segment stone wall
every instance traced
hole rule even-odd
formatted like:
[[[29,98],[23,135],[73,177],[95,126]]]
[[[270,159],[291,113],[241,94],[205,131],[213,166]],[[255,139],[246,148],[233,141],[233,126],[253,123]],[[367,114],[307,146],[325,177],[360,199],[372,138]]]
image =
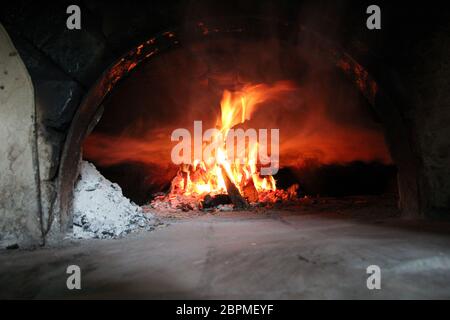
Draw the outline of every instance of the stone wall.
[[[421,162],[420,170],[423,206],[429,215],[438,217],[449,215],[450,205],[450,71],[450,25],[443,29],[431,32],[426,38],[422,39],[415,44],[414,49],[418,58],[404,74],[409,80],[406,85],[411,89],[409,98],[412,105],[410,116],[417,149]]]
[[[39,198],[40,188],[37,173],[38,166],[36,148],[34,91],[30,77],[16,49],[4,29],[0,24],[0,136],[1,140],[0,149],[0,248],[18,244],[27,246],[42,243],[42,237],[40,223],[40,215],[41,211]]]

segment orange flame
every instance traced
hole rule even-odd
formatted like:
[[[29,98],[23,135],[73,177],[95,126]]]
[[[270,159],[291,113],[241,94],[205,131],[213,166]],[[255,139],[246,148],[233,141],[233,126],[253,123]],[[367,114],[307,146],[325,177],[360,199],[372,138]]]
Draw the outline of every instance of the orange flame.
[[[192,165],[181,165],[177,175],[172,181],[171,194],[196,195],[201,196],[227,193],[224,174],[228,176],[229,180],[237,187],[241,194],[245,194],[245,187],[252,184],[258,193],[266,191],[276,191],[276,180],[271,176],[261,176],[258,167],[258,142],[248,142],[246,156],[228,160],[225,145],[226,137],[230,130],[235,126],[251,119],[252,114],[260,104],[294,88],[289,82],[278,82],[271,86],[265,84],[247,85],[243,86],[241,90],[233,92],[225,90],[221,100],[221,116],[216,122],[221,136],[214,136],[211,141],[220,141],[215,156],[204,160],[195,159]]]

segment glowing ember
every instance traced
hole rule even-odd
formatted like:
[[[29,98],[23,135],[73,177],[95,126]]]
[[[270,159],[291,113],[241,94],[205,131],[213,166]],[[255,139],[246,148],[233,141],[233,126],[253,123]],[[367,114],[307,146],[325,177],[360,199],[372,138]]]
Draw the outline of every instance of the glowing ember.
[[[292,90],[293,86],[286,82],[277,82],[272,86],[261,84],[243,86],[241,90],[233,92],[225,90],[220,104],[221,110],[221,115],[216,124],[216,128],[213,132],[209,143],[203,142],[202,149],[214,147],[210,157],[203,159],[194,158],[192,164],[181,164],[177,174],[171,183],[171,188],[168,195],[156,200],[161,201],[176,201],[175,205],[198,202],[204,199],[206,195],[213,196],[221,194],[228,194],[236,207],[233,196],[244,199],[249,203],[262,202],[273,202],[290,199],[296,195],[297,185],[287,190],[277,190],[275,179],[270,175],[261,175],[260,145],[256,139],[246,139],[243,148],[238,148],[233,158],[229,157],[229,145],[226,141],[231,129],[238,125],[243,124],[250,119],[257,106],[267,100],[274,98],[284,92]]]

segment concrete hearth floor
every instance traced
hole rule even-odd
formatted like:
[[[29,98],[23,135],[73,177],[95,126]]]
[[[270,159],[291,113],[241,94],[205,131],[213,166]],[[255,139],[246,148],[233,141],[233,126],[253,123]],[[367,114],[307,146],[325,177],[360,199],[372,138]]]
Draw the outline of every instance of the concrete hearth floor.
[[[55,247],[32,250],[8,250],[0,253],[0,298],[149,298],[164,299],[179,298],[200,299],[204,298],[261,299],[296,299],[311,298],[326,299],[337,298],[349,299],[450,298],[450,227],[448,223],[436,222],[405,221],[392,217],[375,218],[372,210],[384,211],[382,207],[372,207],[371,214],[366,214],[328,210],[316,212],[268,211],[261,213],[244,213],[230,212],[184,219],[172,220],[168,226],[159,228],[154,231],[135,234],[121,240],[90,240],[70,242]],[[82,271],[81,290],[70,291],[66,287],[66,267],[72,264],[80,265]],[[381,267],[381,290],[368,290],[366,286],[366,267],[374,264]]]

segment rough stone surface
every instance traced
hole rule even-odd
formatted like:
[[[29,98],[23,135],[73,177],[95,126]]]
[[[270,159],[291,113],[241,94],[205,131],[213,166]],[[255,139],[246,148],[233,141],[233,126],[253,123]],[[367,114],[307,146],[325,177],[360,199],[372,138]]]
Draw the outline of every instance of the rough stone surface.
[[[98,17],[93,17],[88,9],[79,1],[66,1],[35,3],[29,3],[21,0],[9,5],[2,17],[6,28],[10,28],[19,37],[28,42],[54,64],[58,66],[79,83],[89,86],[103,69],[108,61],[103,58],[106,51],[107,53],[104,37],[99,31],[99,26],[97,25]],[[82,11],[82,30],[67,30],[66,25],[66,20],[68,16],[65,11],[70,4],[76,4],[80,6]]]
[[[384,215],[386,208],[376,205],[368,210],[373,210],[372,218],[349,214],[342,210],[338,213],[332,208],[313,211],[307,214],[270,211],[266,214],[239,213],[235,212],[173,222],[168,227],[113,241],[84,241],[59,248],[29,252],[16,250],[0,252],[0,298],[56,298],[63,299],[88,298],[186,299],[448,299],[450,278],[450,242],[448,224],[407,221],[389,218],[373,218]],[[65,269],[70,264],[78,264],[82,271],[82,290],[67,290]],[[381,267],[381,290],[368,290],[366,284],[368,276],[366,268],[374,264]]]
[[[409,85],[418,88],[411,91],[414,108],[413,120],[416,134],[418,151],[420,155],[422,166],[421,170],[424,205],[429,209],[431,214],[439,216],[445,215],[450,216],[450,94],[448,90],[450,86],[450,26],[446,29],[433,33],[425,40],[416,44],[415,50],[417,54],[419,63],[415,63],[415,67],[409,70]]]
[[[27,40],[18,36],[13,33],[14,42],[31,76],[35,89],[36,99],[36,108],[38,113],[39,123],[43,126],[52,128],[61,132],[66,131],[80,102],[81,98],[85,91],[80,84],[68,74],[66,70],[53,61],[35,46]]]
[[[34,121],[35,117],[34,98],[34,92],[30,77],[16,50],[2,26],[0,25],[0,136],[1,140],[0,149],[0,247],[16,244],[23,246],[40,243],[41,239],[41,233],[39,217],[40,213],[39,184],[36,174],[36,145]]]

